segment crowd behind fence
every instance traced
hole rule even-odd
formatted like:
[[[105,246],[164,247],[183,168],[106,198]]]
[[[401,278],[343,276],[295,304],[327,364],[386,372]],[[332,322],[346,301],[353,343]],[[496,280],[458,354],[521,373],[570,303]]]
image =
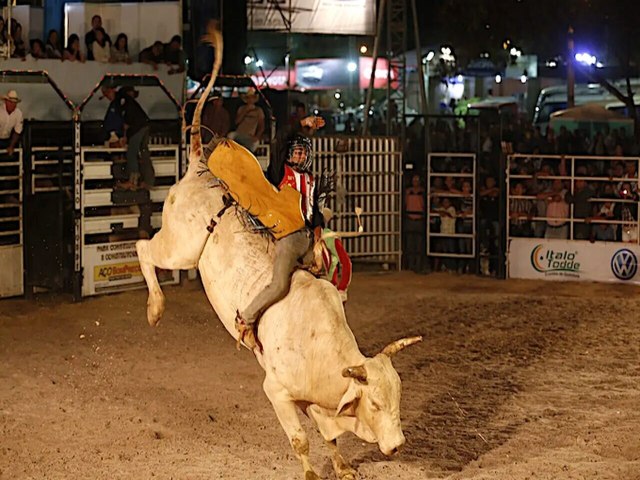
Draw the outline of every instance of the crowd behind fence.
[[[405,179],[404,247],[406,268],[418,271],[474,271],[497,275],[505,261],[508,239],[518,237],[638,243],[640,237],[638,171],[640,167],[640,148],[637,140],[624,129],[609,128],[605,123],[596,133],[579,128],[571,132],[563,126],[557,132],[550,128],[543,133],[540,128],[523,121],[490,123],[476,117],[442,117],[416,120],[407,128],[407,160],[415,167]],[[474,241],[470,260],[464,260],[469,247],[462,243],[470,222],[474,225],[470,238]],[[474,198],[473,222],[466,214],[464,204]],[[460,152],[475,156],[474,161],[466,164]],[[427,135],[429,155],[423,147],[420,135]],[[425,227],[421,231],[415,224],[422,217]],[[415,199],[421,195],[425,198],[422,204]]]

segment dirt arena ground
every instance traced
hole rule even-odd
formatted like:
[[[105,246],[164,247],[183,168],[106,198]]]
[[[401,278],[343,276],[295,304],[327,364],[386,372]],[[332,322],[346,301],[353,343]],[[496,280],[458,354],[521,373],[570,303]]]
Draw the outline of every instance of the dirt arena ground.
[[[505,282],[468,276],[363,273],[355,276],[347,309],[349,321],[364,353],[373,354],[390,341],[408,334],[424,333],[426,341],[399,354],[394,363],[403,380],[402,419],[408,443],[399,456],[387,460],[375,447],[346,434],[338,444],[364,480],[397,479],[598,479],[640,480],[640,288],[577,283]],[[168,302],[164,321],[154,330],[145,320],[146,291],[136,291],[90,299],[80,304],[67,303],[67,299],[0,300],[0,479],[300,479],[301,469],[261,388],[262,372],[249,351],[236,352],[233,340],[218,322],[197,282],[166,289]],[[325,479],[334,478],[326,448],[307,420],[315,467]]]

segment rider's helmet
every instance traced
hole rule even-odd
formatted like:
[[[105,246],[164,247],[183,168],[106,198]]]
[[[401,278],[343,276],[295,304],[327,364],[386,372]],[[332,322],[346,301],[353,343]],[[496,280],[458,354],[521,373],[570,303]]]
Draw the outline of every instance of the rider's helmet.
[[[287,162],[296,169],[300,171],[309,171],[312,164],[312,147],[311,140],[303,135],[297,134],[289,143]]]

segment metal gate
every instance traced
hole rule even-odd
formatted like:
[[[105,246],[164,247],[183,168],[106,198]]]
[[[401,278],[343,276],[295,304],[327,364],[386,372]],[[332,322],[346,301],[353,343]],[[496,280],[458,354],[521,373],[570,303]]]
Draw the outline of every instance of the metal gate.
[[[72,278],[73,212],[73,165],[74,153],[72,147],[73,127],[71,122],[40,122],[30,121],[25,125],[24,142],[24,172],[25,176],[24,213],[24,236],[25,294],[29,295],[41,290],[64,291],[69,289]]]
[[[13,155],[8,155],[6,150],[0,150],[0,263],[4,271],[0,277],[0,297],[20,296],[24,291],[23,264],[23,195],[22,174],[23,154],[22,149],[16,148]]]
[[[440,257],[448,259],[449,266],[444,268],[461,270],[466,268],[460,265],[451,266],[459,259],[471,259],[476,257],[477,219],[476,155],[468,153],[432,153],[428,155],[427,182],[427,254],[432,257]]]
[[[336,172],[336,192],[329,201],[329,206],[334,210],[335,218],[330,226],[335,231],[356,231],[357,227],[355,208],[360,206],[363,210],[362,217],[364,232],[360,237],[344,239],[345,247],[354,261],[394,264],[399,270],[401,266],[401,214],[402,204],[401,189],[402,167],[402,154],[398,139],[394,137],[313,137],[316,175],[325,169]]]

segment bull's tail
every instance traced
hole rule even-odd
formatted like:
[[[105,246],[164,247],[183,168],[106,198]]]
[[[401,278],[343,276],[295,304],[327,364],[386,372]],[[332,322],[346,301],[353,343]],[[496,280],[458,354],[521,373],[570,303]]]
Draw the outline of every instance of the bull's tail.
[[[193,164],[195,168],[200,161],[203,152],[201,134],[201,115],[205,104],[214,85],[220,69],[222,61],[223,41],[222,34],[216,25],[208,29],[207,34],[202,37],[203,42],[211,44],[215,50],[214,57],[214,61],[210,78],[208,83],[201,95],[199,99],[195,110],[191,127],[191,138],[190,142],[192,155],[190,161],[189,168],[190,170]]]

